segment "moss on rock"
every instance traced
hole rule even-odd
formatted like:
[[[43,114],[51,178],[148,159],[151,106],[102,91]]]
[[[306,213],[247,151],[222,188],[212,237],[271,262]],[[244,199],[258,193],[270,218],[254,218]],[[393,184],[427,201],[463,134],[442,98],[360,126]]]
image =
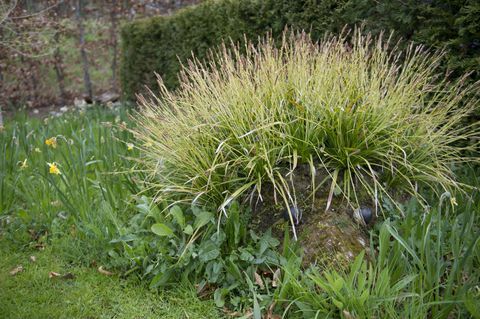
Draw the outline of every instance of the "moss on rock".
[[[313,264],[328,267],[334,266],[339,267],[347,266],[365,248],[368,252],[369,242],[368,235],[365,228],[359,225],[352,217],[353,210],[342,195],[334,196],[330,208],[326,210],[327,200],[331,184],[329,175],[325,172],[316,172],[315,177],[316,192],[312,192],[312,180],[309,167],[305,165],[301,165],[292,173],[290,178],[291,186],[294,191],[298,207],[303,211],[301,222],[296,227],[299,242],[304,252],[303,261],[304,267]],[[265,185],[262,190],[262,196],[256,196],[252,201],[252,221],[251,226],[255,231],[263,232],[270,228],[275,236],[282,239],[286,228],[292,229],[290,223],[284,220],[285,205],[276,195],[272,185]]]

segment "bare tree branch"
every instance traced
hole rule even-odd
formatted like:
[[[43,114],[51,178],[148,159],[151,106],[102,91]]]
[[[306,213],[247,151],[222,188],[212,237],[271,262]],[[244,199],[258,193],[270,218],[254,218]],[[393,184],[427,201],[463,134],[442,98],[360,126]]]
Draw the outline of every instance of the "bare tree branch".
[[[10,19],[23,19],[33,17],[41,14],[50,10],[63,3],[64,1],[65,0],[60,0],[60,1],[44,9],[34,13],[26,15],[13,17]]]
[[[13,3],[13,5],[9,8],[7,10],[2,16],[0,20],[0,25],[1,25],[5,22],[16,7],[17,5],[17,0],[14,0]]]

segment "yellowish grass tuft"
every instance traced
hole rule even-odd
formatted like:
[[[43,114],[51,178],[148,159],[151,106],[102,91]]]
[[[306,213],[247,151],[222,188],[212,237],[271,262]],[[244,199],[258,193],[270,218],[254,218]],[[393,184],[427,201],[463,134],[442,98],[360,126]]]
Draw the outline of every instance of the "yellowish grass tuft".
[[[137,138],[143,142],[144,162],[151,171],[159,199],[207,204],[222,210],[232,200],[253,192],[261,193],[264,183],[271,183],[285,205],[296,202],[287,171],[292,171],[301,163],[310,165],[312,174],[321,169],[328,171],[331,177],[332,192],[337,184],[353,206],[359,205],[359,194],[366,194],[377,204],[382,197],[392,197],[392,191],[399,191],[422,199],[418,192],[419,186],[427,186],[438,192],[452,192],[459,188],[451,169],[454,164],[475,159],[464,157],[465,148],[472,149],[476,146],[460,147],[460,142],[478,134],[478,127],[460,125],[478,103],[471,95],[477,85],[466,85],[460,80],[450,84],[438,71],[441,53],[429,53],[421,47],[411,46],[401,53],[383,37],[375,39],[356,30],[347,42],[347,36],[327,38],[319,43],[312,42],[308,35],[285,33],[282,42],[276,44],[269,36],[256,45],[250,43],[243,48],[222,46],[206,64],[193,59],[182,73],[180,89],[171,93],[160,83],[160,95],[139,98],[140,109],[136,117],[139,124],[135,130]]]

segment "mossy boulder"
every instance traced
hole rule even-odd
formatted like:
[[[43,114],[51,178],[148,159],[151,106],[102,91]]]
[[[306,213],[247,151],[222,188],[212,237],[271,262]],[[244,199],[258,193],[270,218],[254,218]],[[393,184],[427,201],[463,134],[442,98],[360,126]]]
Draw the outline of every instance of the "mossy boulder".
[[[298,240],[304,252],[303,261],[304,266],[315,264],[322,266],[335,266],[340,267],[347,266],[362,250],[366,250],[368,257],[369,239],[367,228],[353,218],[353,209],[343,195],[333,196],[330,207],[326,211],[327,201],[331,185],[331,177],[325,172],[317,172],[314,178],[316,191],[312,192],[312,179],[309,167],[304,165],[294,170],[288,177],[290,187],[296,198],[297,206],[302,212],[301,222],[295,226]],[[271,228],[273,234],[279,238],[283,238],[286,229],[292,230],[290,221],[285,219],[286,206],[276,193],[272,185],[264,185],[261,196],[256,196],[251,200],[252,212],[252,222],[251,227],[255,230],[261,232]]]

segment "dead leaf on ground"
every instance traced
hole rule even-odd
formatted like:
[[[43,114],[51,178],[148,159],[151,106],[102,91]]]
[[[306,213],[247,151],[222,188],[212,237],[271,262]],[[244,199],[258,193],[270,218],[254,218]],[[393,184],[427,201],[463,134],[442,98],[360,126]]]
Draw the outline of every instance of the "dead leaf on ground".
[[[75,279],[75,275],[72,273],[67,273],[62,275],[62,274],[55,272],[49,272],[49,278],[57,278],[61,279],[70,280]]]
[[[232,312],[232,311],[225,307],[224,306],[223,311],[224,313],[230,317],[241,317],[243,314],[237,311]]]
[[[263,281],[261,277],[258,273],[255,272],[254,274],[255,278],[255,281],[258,286],[262,289],[266,288],[265,287]]]
[[[34,263],[35,261],[36,263],[36,257],[32,255],[32,256],[29,257],[30,261]]]
[[[53,272],[49,272],[49,278],[54,278],[63,276],[59,273],[55,272],[51,271]]]
[[[102,273],[101,274],[109,276],[113,275],[115,274],[111,272],[104,269],[103,266],[101,266],[98,268],[98,272]]]
[[[22,265],[19,265],[10,271],[10,275],[14,276],[23,271],[24,269]]]
[[[28,232],[30,236],[32,239],[33,240],[37,240],[39,236],[38,236],[37,232],[33,229],[28,229]]]
[[[276,288],[278,285],[279,280],[281,272],[280,268],[279,268],[274,272],[272,280],[272,287]]]
[[[276,303],[274,301],[269,307],[267,312],[264,318],[267,319],[281,319],[281,316],[277,314],[273,314],[273,311],[275,307]]]
[[[342,310],[344,311],[342,312],[345,318],[348,319],[353,319],[355,318],[351,313],[346,310]]]
[[[45,249],[45,245],[43,244],[37,244],[36,243],[35,248],[39,250],[44,250]]]
[[[201,299],[205,299],[209,298],[213,295],[215,290],[217,287],[214,285],[209,285],[208,283],[204,285],[198,285],[194,286],[196,287],[197,296]]]

